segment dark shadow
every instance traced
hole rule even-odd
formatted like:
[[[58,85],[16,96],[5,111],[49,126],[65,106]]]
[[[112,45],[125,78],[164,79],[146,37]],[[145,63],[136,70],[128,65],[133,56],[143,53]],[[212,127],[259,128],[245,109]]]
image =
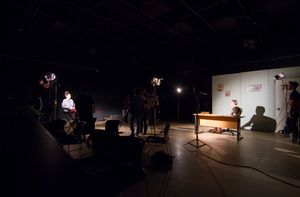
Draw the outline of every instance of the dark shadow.
[[[249,121],[244,125],[241,127],[244,128],[250,126],[251,126],[251,130],[258,131],[270,132],[274,132],[276,128],[276,120],[269,117],[263,115],[265,112],[265,108],[262,106],[257,106],[256,109],[256,114],[253,115]]]

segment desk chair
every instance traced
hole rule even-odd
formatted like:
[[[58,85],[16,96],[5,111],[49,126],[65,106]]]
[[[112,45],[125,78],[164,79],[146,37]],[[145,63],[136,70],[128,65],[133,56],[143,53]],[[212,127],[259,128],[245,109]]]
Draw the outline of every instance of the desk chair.
[[[68,110],[70,109],[64,108],[63,109],[63,113],[64,113],[66,118],[68,122],[71,122],[76,120],[77,116],[76,112],[72,111]]]
[[[164,144],[168,143],[169,139],[169,135],[170,123],[167,123],[164,128],[163,134],[164,134],[163,138],[162,136],[151,136],[147,137],[145,141],[147,142],[154,143],[159,143]]]
[[[68,152],[70,152],[70,145],[77,144],[79,145],[79,152],[82,150],[83,146],[84,139],[82,135],[83,135],[83,130],[85,126],[85,122],[83,122],[79,121],[76,112],[68,110],[70,109],[63,108],[63,113],[65,114],[66,120],[65,127],[64,129],[66,133],[62,140],[62,144],[68,146]]]
[[[145,140],[146,145],[145,148],[144,152],[145,152],[149,151],[151,146],[156,144],[157,145],[166,145],[167,152],[171,154],[171,148],[169,142],[169,137],[170,123],[167,123],[164,128],[163,135],[164,136],[148,136]]]
[[[119,120],[107,120],[105,124],[105,131],[106,131],[116,136],[119,136],[119,129],[121,125],[121,121]]]
[[[222,128],[221,133],[226,132],[228,132],[232,134],[232,136],[234,136],[234,132],[238,133],[237,132],[239,131],[235,130],[234,130],[227,128],[228,129],[223,129]],[[241,107],[239,113],[234,116],[240,117],[242,113],[243,110],[242,109]]]
[[[117,137],[108,132],[103,130],[95,133],[92,137],[93,154],[93,158],[86,158],[78,160],[92,180],[97,180],[96,182],[94,181],[90,182],[95,184],[97,188],[100,184],[104,189],[113,193],[107,196],[120,196],[116,194],[120,194],[128,188],[142,180],[146,177],[145,171],[143,165],[143,158],[144,140],[140,138],[136,138],[129,136],[123,136]],[[146,188],[148,192],[147,184],[145,184],[147,188]]]

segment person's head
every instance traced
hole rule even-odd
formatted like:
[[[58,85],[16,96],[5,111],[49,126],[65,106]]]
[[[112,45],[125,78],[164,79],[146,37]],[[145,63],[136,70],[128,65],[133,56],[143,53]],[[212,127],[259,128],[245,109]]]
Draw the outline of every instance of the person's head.
[[[296,90],[299,84],[297,83],[299,82],[293,81],[289,81],[288,84],[288,90]]]
[[[65,91],[65,96],[68,100],[69,99],[71,98],[71,93],[69,91]]]
[[[238,105],[238,101],[236,100],[232,100],[231,103],[231,107],[234,107]]]
[[[42,85],[44,84],[44,80],[43,79],[39,79],[38,82],[41,86]]]
[[[261,115],[262,116],[265,112],[265,108],[262,106],[257,106],[256,109],[256,113],[257,115]]]

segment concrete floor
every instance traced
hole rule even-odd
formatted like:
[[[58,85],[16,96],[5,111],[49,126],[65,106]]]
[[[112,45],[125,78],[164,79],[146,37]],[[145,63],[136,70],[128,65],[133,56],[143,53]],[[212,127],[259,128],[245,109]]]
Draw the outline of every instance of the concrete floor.
[[[175,197],[190,196],[188,197],[209,196],[231,196],[229,197],[241,196],[300,196],[300,145],[291,143],[289,139],[280,134],[254,131],[248,131],[242,130],[243,140],[239,141],[229,133],[218,134],[207,132],[202,133],[198,135],[199,139],[207,144],[198,148],[189,143],[196,139],[194,132],[194,127],[192,123],[171,123],[171,128],[169,133],[170,139],[168,145],[147,144],[145,152],[144,159],[146,175],[146,180],[137,183],[119,196],[126,197],[144,196],[155,197],[162,196]],[[157,172],[152,170],[148,167],[152,156],[156,152],[161,150],[166,152],[174,157],[172,170],[165,172]],[[120,129],[122,135],[129,135],[129,130],[128,126],[124,125]],[[89,152],[86,148],[87,152],[83,152],[79,153],[79,157],[89,156]],[[71,151],[71,155],[75,160],[79,151]],[[163,125],[158,125],[156,129],[156,134],[163,129]],[[153,128],[149,131],[149,135],[153,135]],[[208,128],[200,128],[200,130],[208,130]]]

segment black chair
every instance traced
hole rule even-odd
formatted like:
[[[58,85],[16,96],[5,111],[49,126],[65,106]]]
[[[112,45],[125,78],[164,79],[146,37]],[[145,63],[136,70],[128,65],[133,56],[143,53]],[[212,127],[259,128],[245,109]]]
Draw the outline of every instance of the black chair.
[[[233,137],[235,132],[237,133],[238,131],[237,130],[233,130],[229,128],[225,129],[223,129],[222,128],[221,133],[226,132],[228,132],[232,134]],[[234,116],[240,117],[241,115],[243,110],[241,109],[243,108],[239,108],[239,112]]]
[[[76,112],[70,110],[66,108],[63,108],[63,112],[65,115],[66,119],[65,126],[64,130],[66,134],[62,137],[60,143],[61,141],[62,145],[67,145],[68,152],[70,152],[70,145],[78,144],[79,148],[79,152],[83,150],[83,143],[85,140],[84,136],[84,130],[86,126],[86,122],[81,121],[79,120],[77,115]]]
[[[76,120],[77,116],[76,112],[72,111],[68,110],[70,109],[64,108],[63,107],[63,112],[65,116],[67,121],[70,122],[72,122]]]
[[[139,138],[134,138],[130,136],[116,136],[109,132],[104,130],[102,131],[97,131],[92,137],[93,154],[93,158],[83,159],[77,161],[85,170],[90,176],[94,185],[95,183],[95,188],[98,188],[99,184],[103,186],[111,196],[114,196],[121,193],[128,188],[134,184],[144,179],[145,179],[145,172],[143,166],[143,153],[145,143],[143,139]]]
[[[121,121],[119,120],[107,120],[105,124],[105,129],[106,131],[111,133],[116,136],[119,136],[119,130]]]
[[[164,144],[168,143],[169,139],[169,133],[170,127],[170,123],[167,123],[164,128],[163,134],[163,138],[162,136],[151,136],[147,137],[145,141],[148,142],[153,143],[157,143]]]

